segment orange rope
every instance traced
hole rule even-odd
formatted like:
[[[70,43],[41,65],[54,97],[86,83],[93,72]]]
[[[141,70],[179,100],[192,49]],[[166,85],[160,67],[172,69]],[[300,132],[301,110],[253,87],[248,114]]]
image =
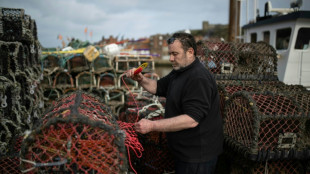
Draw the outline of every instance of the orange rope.
[[[134,123],[129,123],[118,121],[118,123],[121,129],[124,130],[126,134],[125,145],[127,148],[128,158],[130,166],[135,173],[136,174],[137,174],[136,170],[133,167],[131,161],[129,150],[129,148],[133,150],[137,157],[140,158],[142,157],[142,151],[144,151],[144,150],[141,144],[138,139],[137,135],[133,127],[134,127]],[[139,108],[134,96],[133,95],[131,91],[127,85],[123,77],[125,76],[123,74],[122,79],[122,80],[129,92],[132,97],[137,109],[137,116],[135,122],[137,122],[139,117]]]

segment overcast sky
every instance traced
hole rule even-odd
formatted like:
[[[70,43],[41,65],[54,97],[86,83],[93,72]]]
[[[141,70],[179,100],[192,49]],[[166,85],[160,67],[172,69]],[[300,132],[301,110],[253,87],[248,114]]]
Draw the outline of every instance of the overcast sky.
[[[0,7],[17,8],[21,8],[36,21],[39,40],[44,47],[56,47],[61,45],[61,41],[56,38],[60,33],[64,39],[72,37],[85,41],[86,39],[92,42],[100,41],[103,35],[107,39],[110,35],[132,39],[136,39],[144,37],[148,37],[155,34],[171,34],[179,30],[192,29],[202,29],[202,21],[209,21],[210,24],[228,24],[229,14],[229,0],[86,0],[0,0]],[[289,8],[291,0],[271,0],[273,8]],[[246,13],[245,0],[242,0],[242,15],[241,22],[245,25]],[[253,4],[254,0],[248,0],[249,8],[249,19],[253,19]],[[267,0],[258,0],[260,15],[264,14],[264,5]],[[310,0],[303,0],[302,10],[310,10]],[[84,31],[87,26],[87,36]],[[89,36],[92,31],[92,37]]]

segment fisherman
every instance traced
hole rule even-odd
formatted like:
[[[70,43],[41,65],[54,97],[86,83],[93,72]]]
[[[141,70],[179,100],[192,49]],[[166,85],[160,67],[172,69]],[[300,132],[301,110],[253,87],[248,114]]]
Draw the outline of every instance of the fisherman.
[[[135,68],[128,71],[126,75],[139,83],[147,91],[158,96],[166,97],[165,118],[160,120],[154,120],[142,119],[135,124],[136,131],[145,134],[153,131],[166,132],[169,146],[174,154],[175,160],[175,170],[176,174],[214,174],[218,157],[222,153],[223,147],[223,133],[222,120],[220,114],[219,96],[215,80],[206,67],[202,65],[196,56],[197,48],[195,40],[191,34],[185,33],[175,33],[172,37],[167,40],[169,53],[170,57],[169,60],[172,64],[173,70],[166,76],[157,81],[143,76],[141,73],[135,74]]]

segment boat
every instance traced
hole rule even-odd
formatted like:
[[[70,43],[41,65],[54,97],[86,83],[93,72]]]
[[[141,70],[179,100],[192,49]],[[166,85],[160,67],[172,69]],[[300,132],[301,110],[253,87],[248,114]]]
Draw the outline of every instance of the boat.
[[[255,22],[247,24],[242,27],[244,32],[243,38],[244,42],[249,43],[263,41],[269,44],[276,49],[278,61],[277,70],[278,79],[288,85],[301,85],[310,90],[310,34],[310,11],[300,11],[299,8],[302,2],[300,1],[296,4],[291,4],[291,8],[272,8],[271,2],[269,0],[265,5],[265,12],[263,17],[257,17]],[[271,12],[276,12],[276,15],[271,15]]]

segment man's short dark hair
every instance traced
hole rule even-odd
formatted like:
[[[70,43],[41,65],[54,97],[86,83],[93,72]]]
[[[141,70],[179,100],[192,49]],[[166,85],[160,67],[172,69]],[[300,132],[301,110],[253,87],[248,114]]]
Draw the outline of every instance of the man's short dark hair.
[[[186,33],[174,33],[167,41],[168,45],[173,43],[175,40],[179,40],[181,42],[183,50],[186,51],[190,48],[193,48],[194,52],[195,57],[196,56],[197,48],[196,42],[194,37],[190,34]]]

